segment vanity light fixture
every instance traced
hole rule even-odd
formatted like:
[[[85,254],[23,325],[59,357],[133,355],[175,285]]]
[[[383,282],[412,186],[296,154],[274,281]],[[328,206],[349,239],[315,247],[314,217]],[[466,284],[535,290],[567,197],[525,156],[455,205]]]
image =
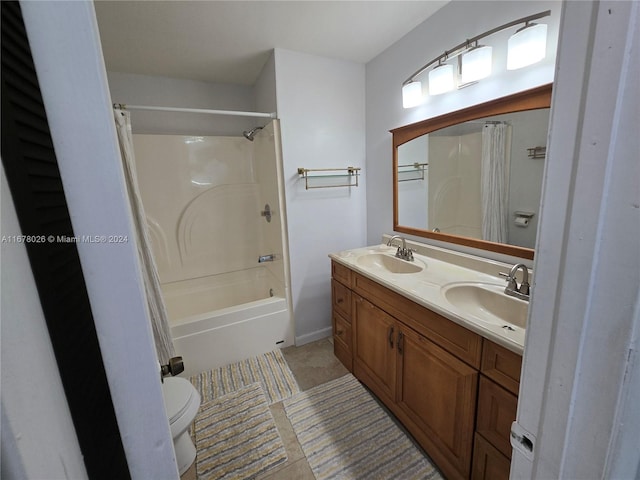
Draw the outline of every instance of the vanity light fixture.
[[[545,58],[546,54],[547,24],[529,24],[528,21],[526,25],[511,36],[508,41],[507,68],[509,70],[519,69],[538,62]]]
[[[459,56],[459,88],[491,75],[492,59],[492,46],[478,46],[478,41],[484,38],[509,28],[523,24],[525,25],[512,35],[508,42],[508,54],[507,69],[512,70],[528,66],[544,59],[546,52],[547,25],[531,23],[533,21],[550,15],[552,11],[548,10],[543,12],[518,19],[490,30],[465,41],[440,55],[416,71],[402,84],[403,98],[403,108],[410,108],[421,104],[424,99],[420,82],[415,79],[435,64],[438,66],[429,71],[429,95],[437,95],[454,89],[456,77],[453,65],[443,62]]]
[[[454,67],[450,64],[444,64],[440,62],[435,68],[430,71],[428,75],[429,87],[429,95],[438,95],[453,90],[455,86],[454,77]]]

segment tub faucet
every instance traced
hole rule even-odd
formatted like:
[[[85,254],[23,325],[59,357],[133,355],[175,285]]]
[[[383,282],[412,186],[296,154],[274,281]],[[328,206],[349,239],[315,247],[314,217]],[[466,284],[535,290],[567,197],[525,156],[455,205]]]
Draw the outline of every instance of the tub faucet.
[[[505,289],[505,294],[524,300],[529,301],[530,295],[530,286],[528,280],[528,269],[524,264],[518,263],[513,266],[508,274],[503,272],[499,272],[500,275],[506,277],[508,283]],[[522,268],[523,274],[523,280],[519,288],[518,286],[516,278],[517,271]]]
[[[406,241],[403,236],[398,235],[394,235],[390,237],[388,243],[387,241],[387,246],[394,246],[392,242],[396,239],[400,239],[402,242],[402,246],[398,246],[395,256],[404,260],[409,261],[414,261],[413,250],[409,248],[408,249],[406,245]]]
[[[270,254],[266,255],[263,255],[259,256],[258,261],[258,263],[271,262],[275,260],[276,254]]]

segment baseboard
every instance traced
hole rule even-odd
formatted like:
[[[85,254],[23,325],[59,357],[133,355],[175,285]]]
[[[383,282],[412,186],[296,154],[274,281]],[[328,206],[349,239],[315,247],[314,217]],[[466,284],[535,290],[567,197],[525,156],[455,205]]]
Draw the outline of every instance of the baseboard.
[[[332,336],[332,327],[329,327],[313,332],[295,337],[295,346],[301,346],[308,343],[326,338]]]

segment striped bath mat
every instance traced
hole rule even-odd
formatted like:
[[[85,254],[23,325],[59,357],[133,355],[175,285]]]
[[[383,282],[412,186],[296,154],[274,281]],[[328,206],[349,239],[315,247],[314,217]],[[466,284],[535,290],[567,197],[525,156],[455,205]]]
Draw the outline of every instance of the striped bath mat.
[[[278,402],[299,392],[299,387],[280,350],[277,349],[262,355],[190,377],[191,382],[199,392],[203,403],[239,389],[240,388],[255,383],[261,383],[269,405]]]
[[[197,452],[196,465],[197,479],[202,480],[227,479],[249,479],[285,462],[287,458],[285,450],[268,406],[261,384],[255,383],[223,396],[202,405],[195,421],[195,439]]]
[[[318,480],[331,479],[360,479],[364,480],[381,479],[442,479],[441,475],[356,378],[350,374],[298,394],[284,401],[285,410],[314,474]]]

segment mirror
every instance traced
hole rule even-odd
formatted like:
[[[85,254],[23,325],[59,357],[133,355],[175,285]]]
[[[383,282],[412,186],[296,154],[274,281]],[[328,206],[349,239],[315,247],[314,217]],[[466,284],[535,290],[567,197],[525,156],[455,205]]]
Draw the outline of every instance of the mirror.
[[[394,231],[533,260],[544,165],[552,84],[529,90],[392,130],[393,146]]]

